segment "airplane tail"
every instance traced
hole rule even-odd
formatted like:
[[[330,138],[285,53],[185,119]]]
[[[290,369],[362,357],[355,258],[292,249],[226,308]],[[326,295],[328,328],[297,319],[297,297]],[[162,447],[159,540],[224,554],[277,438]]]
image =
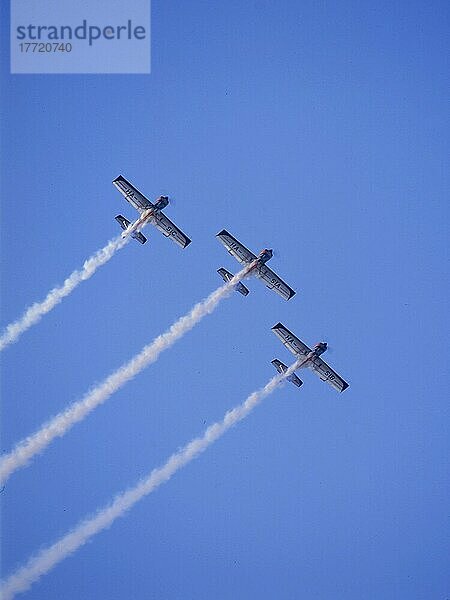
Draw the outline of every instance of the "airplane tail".
[[[229,282],[234,277],[232,273],[223,268],[216,270],[225,282]],[[237,282],[239,283],[235,285],[235,290],[242,294],[243,296],[247,296],[249,294],[249,290],[247,289],[245,285],[240,282]]]
[[[279,373],[284,373],[287,371],[288,367],[278,359],[275,359],[271,361],[271,362]],[[303,381],[299,379],[295,373],[292,373],[291,375],[287,377],[288,381],[289,381],[295,385],[295,386],[300,387],[303,385]]]
[[[119,224],[123,230],[127,230],[131,223],[130,221],[121,215],[116,215],[115,219]],[[137,232],[135,231],[131,233],[131,237],[135,239],[142,244],[144,244],[147,240],[147,239],[141,232]]]

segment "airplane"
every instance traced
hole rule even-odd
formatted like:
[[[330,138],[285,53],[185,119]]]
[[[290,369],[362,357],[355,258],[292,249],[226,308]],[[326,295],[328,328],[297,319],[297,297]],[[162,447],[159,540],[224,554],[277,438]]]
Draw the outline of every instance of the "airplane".
[[[326,342],[321,342],[317,344],[311,349],[294,335],[283,325],[279,322],[271,329],[286,347],[298,358],[305,357],[300,363],[296,370],[302,368],[309,368],[320,377],[321,380],[326,382],[338,391],[343,392],[349,385],[334,371],[325,362],[320,356],[327,350],[328,346]],[[277,359],[273,359],[272,363],[279,373],[283,373],[289,368]],[[287,378],[298,387],[303,384],[294,373]]]
[[[147,199],[147,198],[120,174],[112,183],[132,206],[140,213],[140,217],[133,224],[122,215],[118,215],[114,218],[127,233],[121,234],[124,236],[128,234],[143,245],[148,239],[142,234],[140,230],[145,224],[150,223],[154,225],[167,237],[171,239],[181,247],[186,248],[192,241],[166,217],[162,210],[169,204],[169,200],[167,196],[160,196],[154,204]]]
[[[289,287],[282,279],[266,266],[266,262],[273,256],[273,249],[264,249],[256,256],[244,246],[240,242],[224,229],[216,235],[220,242],[224,245],[228,252],[238,260],[242,265],[249,265],[254,262],[255,263],[249,272],[265,282],[266,286],[274,291],[286,300],[288,300],[294,296],[296,292]],[[230,281],[233,275],[225,269],[222,268],[217,271],[226,282]],[[250,292],[242,283],[238,283],[235,287],[236,290],[245,296]]]

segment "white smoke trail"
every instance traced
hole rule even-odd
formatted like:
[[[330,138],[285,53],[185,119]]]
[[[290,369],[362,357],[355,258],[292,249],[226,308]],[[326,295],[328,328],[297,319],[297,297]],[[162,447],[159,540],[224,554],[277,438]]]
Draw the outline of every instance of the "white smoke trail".
[[[275,376],[261,389],[253,393],[240,405],[226,413],[222,421],[215,423],[207,428],[203,435],[194,439],[168,459],[164,465],[153,470],[147,477],[140,480],[136,486],[116,496],[110,504],[98,511],[96,515],[83,521],[70,532],[53,544],[42,550],[33,557],[22,567],[6,579],[0,589],[3,600],[10,600],[18,593],[28,590],[34,582],[44,575],[65,558],[73,553],[95,535],[112,524],[119,517],[145,496],[151,493],[159,486],[170,479],[176,472],[198,456],[235,424],[244,418],[287,377],[299,366],[297,361],[283,374]]]
[[[157,337],[139,353],[128,362],[123,365],[88,393],[80,400],[74,403],[41,427],[37,432],[18,443],[14,449],[8,454],[4,455],[0,461],[0,481],[2,485],[14,471],[23,466],[35,455],[40,452],[52,442],[54,438],[63,436],[73,425],[87,416],[91,411],[104,402],[115,392],[147,366],[156,361],[161,352],[169,348],[186,333],[192,329],[203,317],[209,314],[214,310],[221,300],[231,293],[235,284],[241,280],[253,266],[249,265],[242,270],[227,283],[213,292],[204,300],[195,305],[187,315],[181,317],[164,333]]]
[[[46,314],[50,311],[68,295],[82,282],[90,278],[96,271],[101,266],[110,260],[116,252],[126,244],[129,240],[130,236],[123,237],[121,235],[108,242],[106,246],[99,250],[88,259],[85,262],[80,270],[75,270],[64,282],[61,286],[56,287],[49,292],[43,301],[35,303],[26,310],[22,317],[8,325],[0,338],[0,351],[17,340],[25,331],[38,322]]]

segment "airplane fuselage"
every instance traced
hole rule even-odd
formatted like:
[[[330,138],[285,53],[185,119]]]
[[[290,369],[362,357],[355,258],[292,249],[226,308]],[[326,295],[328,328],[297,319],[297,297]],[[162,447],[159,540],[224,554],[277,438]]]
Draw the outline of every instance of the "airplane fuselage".
[[[271,249],[263,249],[259,254],[256,260],[254,265],[251,270],[252,271],[263,265],[269,260],[272,258],[273,254],[273,250]]]
[[[139,232],[143,227],[151,218],[155,214],[155,210],[153,208],[144,210],[136,220],[128,226],[128,228],[122,233],[122,237],[135,233]]]
[[[265,249],[260,252],[260,253],[258,257],[258,263],[260,264],[264,264],[273,257],[273,250],[271,249]]]
[[[327,343],[325,342],[319,342],[319,343],[315,345],[313,352],[318,356],[319,356],[324,353],[327,349]]]
[[[155,203],[153,207],[148,209],[144,209],[141,213],[139,217],[131,226],[132,231],[137,231],[145,225],[150,219],[158,214],[168,205],[169,201],[167,196],[161,196]]]
[[[154,205],[157,210],[161,210],[165,208],[169,203],[169,200],[167,196],[160,196]]]
[[[313,362],[315,358],[320,356],[322,354],[327,350],[327,343],[325,342],[321,342],[317,344],[316,344],[314,348],[311,352],[309,352],[305,358],[300,364],[298,368],[305,367],[307,367],[309,362]]]

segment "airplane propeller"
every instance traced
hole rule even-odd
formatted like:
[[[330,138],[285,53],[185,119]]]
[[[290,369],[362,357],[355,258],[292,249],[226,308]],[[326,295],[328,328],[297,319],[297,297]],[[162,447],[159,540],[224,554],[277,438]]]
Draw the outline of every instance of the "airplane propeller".
[[[176,205],[177,203],[177,197],[171,194],[170,190],[165,188],[164,188],[158,192],[159,196],[167,196],[169,200],[169,205]]]
[[[326,341],[327,345],[327,353],[333,354],[334,350],[334,346],[328,341],[327,336],[323,335],[322,334],[320,341]]]

